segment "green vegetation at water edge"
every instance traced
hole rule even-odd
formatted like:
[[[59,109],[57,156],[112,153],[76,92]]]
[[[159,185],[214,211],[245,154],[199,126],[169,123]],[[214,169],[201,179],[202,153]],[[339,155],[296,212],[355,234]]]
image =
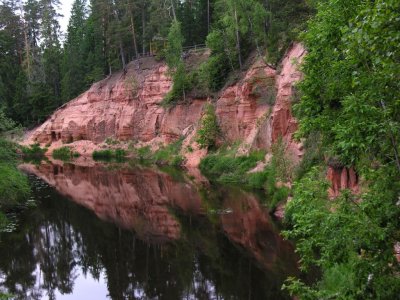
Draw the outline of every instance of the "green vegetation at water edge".
[[[285,156],[285,145],[280,139],[272,148],[272,159],[262,170],[255,172],[248,172],[257,166],[257,163],[264,161],[265,155],[265,151],[253,151],[248,155],[236,156],[237,147],[232,147],[228,150],[223,148],[214,153],[210,154],[201,160],[200,167],[201,172],[212,181],[228,184],[233,184],[238,183],[242,186],[254,189],[263,189],[268,197],[268,204],[271,209],[275,208],[278,203],[287,199],[290,193],[290,189],[283,184],[290,181],[293,165],[289,157]]]
[[[52,154],[53,158],[66,161],[80,156],[79,153],[72,151],[70,147],[67,147],[65,146],[54,150]]]
[[[118,149],[113,149],[97,150],[92,153],[92,156],[94,160],[105,160],[105,161],[114,159],[118,161],[124,161],[127,155],[126,151],[124,149],[116,148]]]
[[[17,145],[5,138],[10,129],[11,131],[14,123],[9,119],[0,111],[0,232],[4,230],[8,223],[8,221],[4,214],[6,212],[24,203],[28,198],[30,194],[30,188],[26,176],[17,169]]]
[[[46,151],[47,153],[47,148],[41,148],[39,144],[38,143],[27,146],[20,146],[21,148],[22,155],[24,159],[33,160],[39,160],[43,158],[44,158]]]
[[[183,164],[183,157],[179,154],[182,146],[183,139],[181,138],[175,142],[161,147],[157,150],[153,152],[149,146],[147,146],[135,149],[134,152],[135,158],[143,162],[147,163],[151,163],[161,165],[165,165],[179,167]]]
[[[17,157],[16,152],[17,146],[11,142],[4,139],[0,139],[0,210],[8,209],[23,203],[29,195],[29,191],[30,191],[26,176],[20,172],[17,168]]]
[[[250,182],[258,184],[259,183],[255,176],[260,176],[260,174],[254,175],[247,173],[256,166],[258,162],[263,160],[266,152],[260,151],[252,151],[249,155],[235,156],[232,150],[219,150],[219,151],[211,154],[202,159],[199,167],[203,174],[215,181],[225,183],[237,183],[248,184],[249,182],[249,178],[253,178]]]

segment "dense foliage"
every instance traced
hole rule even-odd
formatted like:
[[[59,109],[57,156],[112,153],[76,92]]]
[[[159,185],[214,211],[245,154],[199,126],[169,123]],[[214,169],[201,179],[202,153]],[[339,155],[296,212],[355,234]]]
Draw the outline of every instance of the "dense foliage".
[[[27,126],[42,122],[59,106],[80,94],[94,82],[101,79],[115,71],[125,68],[128,62],[143,55],[156,54],[162,50],[162,41],[166,39],[171,22],[174,18],[182,23],[181,29],[185,42],[184,46],[204,43],[212,19],[213,5],[210,0],[183,1],[172,0],[168,1],[150,0],[109,1],[101,0],[74,0],[66,36],[60,32],[59,20],[59,0],[28,0],[26,1],[2,1],[0,5],[0,105],[6,107],[6,114],[17,122]]]
[[[8,130],[12,129],[13,123],[11,120],[5,117],[2,111],[0,111],[0,233],[8,223],[4,213],[15,207],[24,203],[29,195],[30,191],[27,179],[17,168],[17,153],[16,155],[17,146],[5,138]]]
[[[304,270],[315,264],[322,269],[322,279],[310,287],[296,279],[290,279],[285,288],[304,299],[398,299],[400,288],[399,263],[395,260],[393,246],[400,238],[400,226],[399,187],[400,171],[397,142],[400,137],[399,101],[400,47],[400,24],[399,20],[400,2],[395,0],[382,1],[341,0],[337,1],[319,1],[317,15],[309,22],[307,31],[303,36],[308,52],[303,69],[305,77],[300,86],[302,97],[295,110],[301,122],[299,135],[320,142],[322,154],[308,155],[293,192],[294,198],[287,206],[287,221],[292,226],[286,235],[297,240],[297,246]],[[328,199],[324,170],[317,166],[324,162],[315,158],[321,157],[334,158],[338,165],[355,165],[360,178],[361,190],[358,196],[345,192],[335,200]],[[313,152],[317,147],[309,147]]]
[[[75,152],[69,147],[63,146],[63,147],[56,149],[54,149],[52,154],[53,158],[61,160],[67,161],[75,157],[79,157],[79,153]]]
[[[262,188],[263,181],[260,185],[255,186],[254,183],[259,183],[254,174],[247,173],[256,166],[258,162],[264,160],[265,153],[261,151],[257,151],[253,152],[248,155],[235,156],[237,151],[236,147],[231,147],[226,149],[223,148],[216,152],[208,155],[208,156],[202,159],[199,167],[203,174],[214,181],[225,183],[238,183],[257,188]]]
[[[266,55],[268,62],[277,63],[301,25],[303,19],[309,15],[310,9],[304,0],[290,0],[281,5],[279,1],[245,0],[204,0],[186,1],[170,0],[166,1],[150,0],[107,1],[103,0],[75,0],[72,6],[70,19],[65,38],[60,31],[58,10],[61,3],[57,0],[28,0],[23,2],[17,1],[1,1],[0,10],[0,105],[5,106],[7,115],[25,126],[30,126],[42,122],[58,107],[86,90],[91,84],[120,69],[124,69],[131,60],[151,54],[164,57],[164,49],[173,50],[172,56],[176,57],[179,63],[171,67],[171,74],[174,79],[173,91],[168,95],[166,103],[184,99],[188,91],[195,87],[206,95],[217,90],[226,82],[229,73],[242,68],[248,55],[255,49],[260,56]],[[188,76],[182,57],[186,51],[185,47],[206,44],[211,50],[211,57],[201,67],[198,73]],[[167,62],[171,55],[171,51],[167,51]]]

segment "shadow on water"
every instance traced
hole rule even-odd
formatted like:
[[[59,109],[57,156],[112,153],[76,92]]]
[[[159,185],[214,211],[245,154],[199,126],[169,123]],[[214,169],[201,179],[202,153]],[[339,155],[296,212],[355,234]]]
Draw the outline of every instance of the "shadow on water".
[[[3,235],[0,247],[0,291],[11,293],[18,299],[285,299],[289,297],[280,290],[285,277],[297,273],[296,262],[292,245],[283,241],[268,214],[260,205],[256,195],[234,188],[213,188],[201,186],[170,172],[141,167],[116,170],[99,166],[86,167],[69,164],[59,165],[47,163],[39,165],[26,164],[20,167],[29,173],[38,207],[24,213],[20,218],[18,230],[12,233]]]

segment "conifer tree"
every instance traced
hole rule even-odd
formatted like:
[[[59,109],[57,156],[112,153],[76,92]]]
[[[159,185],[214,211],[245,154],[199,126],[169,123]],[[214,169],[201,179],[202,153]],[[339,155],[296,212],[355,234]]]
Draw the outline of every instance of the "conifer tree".
[[[87,86],[85,82],[85,75],[86,71],[84,47],[86,19],[86,13],[85,0],[75,0],[72,7],[70,20],[67,31],[67,37],[64,46],[63,62],[62,97],[64,102],[69,100],[80,94]]]

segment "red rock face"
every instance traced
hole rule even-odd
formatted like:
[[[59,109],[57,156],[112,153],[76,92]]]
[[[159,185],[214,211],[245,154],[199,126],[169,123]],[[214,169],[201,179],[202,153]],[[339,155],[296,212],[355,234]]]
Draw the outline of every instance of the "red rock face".
[[[60,108],[42,125],[31,135],[28,142],[48,143],[52,141],[62,140],[64,142],[71,142],[79,140],[90,140],[96,143],[103,142],[108,136],[121,140],[135,140],[147,142],[158,137],[160,142],[167,143],[177,140],[182,134],[183,130],[194,123],[199,119],[204,101],[194,99],[190,105],[180,104],[170,110],[162,108],[159,104],[171,87],[172,81],[166,74],[167,69],[165,65],[155,62],[151,57],[142,61],[139,68],[136,61],[129,64],[126,73],[119,72],[93,85],[89,90]],[[146,69],[146,64],[151,67]]]
[[[277,79],[277,87],[278,91],[276,100],[271,117],[270,123],[271,131],[271,143],[275,143],[281,137],[286,144],[288,154],[290,154],[295,161],[299,161],[303,153],[301,144],[293,140],[293,135],[297,128],[297,121],[292,114],[291,107],[295,96],[294,91],[294,85],[301,79],[302,74],[298,69],[306,53],[304,47],[300,44],[295,44],[286,55],[282,63],[282,70]]]
[[[397,262],[400,263],[400,242],[396,242],[394,246],[394,252]]]
[[[358,177],[353,167],[349,168],[345,167],[337,168],[330,166],[327,172],[327,180],[331,183],[331,187],[329,188],[328,193],[330,198],[335,198],[339,195],[341,190],[350,189],[354,193],[359,193]]]
[[[275,92],[275,79],[276,71],[258,61],[248,71],[245,78],[238,83],[224,90],[217,102],[216,107],[216,112],[224,139],[231,142],[240,141],[252,145],[255,141],[260,123],[266,120],[268,112],[272,106],[262,99],[261,96],[254,91],[258,88],[264,90],[265,94],[273,95]],[[268,145],[257,145],[262,147]]]
[[[175,207],[186,213],[199,214],[201,209],[201,199],[195,186],[182,182],[175,181],[167,174],[151,169],[140,169],[121,171],[111,171],[101,167],[82,167],[68,164],[62,165],[43,164],[38,166],[26,164],[20,167],[27,172],[34,174],[53,186],[62,194],[79,204],[93,211],[100,219],[114,223],[126,229],[134,229],[143,239],[162,240],[174,240],[179,238],[181,230],[180,225],[169,211],[169,207]]]
[[[125,141],[133,140],[154,145],[171,143],[181,137],[185,137],[184,148],[192,147],[193,151],[184,153],[187,158],[187,166],[196,167],[206,152],[196,145],[196,131],[206,99],[190,99],[187,104],[181,103],[169,109],[163,108],[160,103],[170,89],[173,81],[167,76],[167,67],[151,58],[147,58],[129,63],[126,73],[119,72],[93,85],[88,91],[56,110],[52,116],[25,140],[25,145],[37,142],[44,144],[52,142],[50,149],[61,147],[62,143],[71,143],[72,147],[83,155],[90,155],[99,143],[110,137]],[[258,148],[267,149],[281,137],[287,146],[287,150],[297,162],[302,154],[301,145],[293,141],[292,136],[298,125],[291,113],[291,102],[294,84],[302,77],[298,67],[304,57],[305,51],[301,44],[295,44],[283,60],[280,73],[258,60],[250,67],[242,80],[222,91],[215,104],[218,121],[220,125],[223,141],[234,142],[241,141],[240,153],[246,153],[251,149]],[[81,143],[82,139],[93,143]]]
[[[224,90],[217,102],[217,109],[216,111],[225,140],[232,142],[237,141],[242,141],[245,149],[258,148],[267,149],[281,137],[287,146],[287,150],[296,162],[302,157],[302,148],[300,144],[293,141],[292,135],[297,129],[297,122],[292,115],[291,110],[291,105],[293,98],[295,83],[301,79],[301,73],[298,68],[304,58],[305,52],[304,47],[300,44],[294,44],[283,60],[281,66],[281,72],[278,72],[270,67],[258,61],[251,67],[242,81]]]

